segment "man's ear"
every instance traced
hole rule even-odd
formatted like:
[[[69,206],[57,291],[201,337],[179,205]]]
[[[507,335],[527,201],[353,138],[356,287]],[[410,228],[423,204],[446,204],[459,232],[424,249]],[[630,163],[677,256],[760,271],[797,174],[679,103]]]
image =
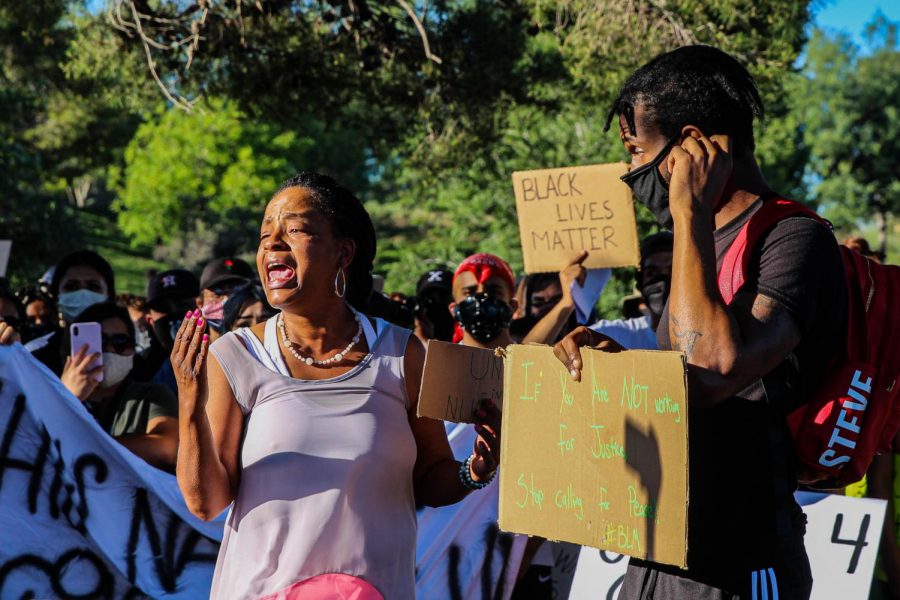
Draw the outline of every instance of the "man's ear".
[[[681,139],[682,141],[690,137],[695,139],[699,139],[702,137],[707,137],[705,133],[698,127],[694,125],[687,125],[682,128],[681,133]]]
[[[451,315],[454,319],[455,321],[456,315],[456,311],[457,303],[454,301],[448,305],[448,310]]]

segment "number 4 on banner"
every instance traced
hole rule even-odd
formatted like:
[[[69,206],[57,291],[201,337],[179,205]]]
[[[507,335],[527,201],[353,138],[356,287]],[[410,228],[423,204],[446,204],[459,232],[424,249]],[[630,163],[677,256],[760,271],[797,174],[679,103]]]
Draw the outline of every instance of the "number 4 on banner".
[[[856,570],[863,548],[868,545],[866,538],[870,522],[871,515],[867,514],[863,517],[858,538],[854,540],[846,540],[839,537],[843,522],[844,513],[838,513],[835,518],[834,527],[832,531],[831,542],[835,544],[842,544],[854,546],[854,550],[847,570],[847,574],[853,574]]]

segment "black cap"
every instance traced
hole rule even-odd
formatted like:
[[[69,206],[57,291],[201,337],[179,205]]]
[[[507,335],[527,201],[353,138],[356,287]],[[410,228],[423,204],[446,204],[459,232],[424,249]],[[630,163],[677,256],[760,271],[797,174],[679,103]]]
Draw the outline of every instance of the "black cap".
[[[256,274],[254,270],[247,262],[235,257],[223,257],[213,259],[207,263],[202,272],[199,285],[201,289],[209,289],[227,282],[233,282],[239,285],[250,281],[256,279]]]
[[[173,269],[155,274],[151,279],[148,285],[147,298],[147,305],[149,309],[165,313],[169,313],[193,307],[195,300],[200,292],[200,284],[195,275],[185,269]]]
[[[423,274],[419,279],[416,286],[416,294],[420,295],[426,290],[434,288],[440,289],[452,294],[452,286],[453,274],[451,271],[443,269],[434,269]]]

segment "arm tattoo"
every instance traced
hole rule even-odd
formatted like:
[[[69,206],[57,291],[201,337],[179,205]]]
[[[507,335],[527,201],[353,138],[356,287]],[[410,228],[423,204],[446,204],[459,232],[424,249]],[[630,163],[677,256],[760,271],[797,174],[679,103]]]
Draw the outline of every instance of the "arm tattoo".
[[[761,323],[766,323],[772,321],[777,315],[783,311],[782,305],[777,301],[771,298],[761,294],[757,294],[754,299],[751,309],[752,316]]]
[[[689,359],[699,338],[704,334],[698,330],[683,328],[675,316],[670,314],[669,317],[673,325],[672,333],[674,334],[673,349],[682,350]]]

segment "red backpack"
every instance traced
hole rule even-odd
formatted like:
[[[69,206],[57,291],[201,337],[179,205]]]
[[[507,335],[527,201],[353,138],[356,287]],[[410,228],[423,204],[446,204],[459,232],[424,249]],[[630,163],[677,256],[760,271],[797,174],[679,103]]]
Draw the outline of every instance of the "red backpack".
[[[900,364],[900,267],[881,265],[841,245],[848,297],[846,350],[833,358],[821,380],[809,398],[786,416],[798,462],[798,478],[805,483],[828,481],[829,485],[843,486],[860,480],[865,474],[875,454],[889,451],[894,437],[900,427],[900,402],[897,382]],[[744,274],[755,244],[779,221],[790,216],[805,216],[831,227],[830,223],[805,206],[789,200],[773,198],[767,200],[743,227],[726,253],[718,277],[719,288],[724,301],[729,305],[744,282]]]

